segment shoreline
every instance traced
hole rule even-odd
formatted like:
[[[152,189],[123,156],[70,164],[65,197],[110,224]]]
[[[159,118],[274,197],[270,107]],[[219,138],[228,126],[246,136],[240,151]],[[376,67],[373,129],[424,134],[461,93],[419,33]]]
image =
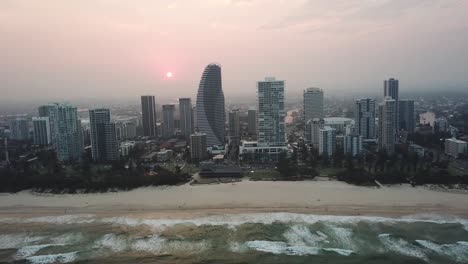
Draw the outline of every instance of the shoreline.
[[[143,218],[195,218],[214,215],[231,214],[271,213],[279,212],[322,215],[351,216],[380,216],[393,218],[410,215],[441,215],[468,218],[468,195],[464,194],[438,191],[422,187],[413,187],[406,185],[377,188],[356,186],[334,181],[278,182],[256,182],[245,181],[228,184],[195,186],[189,184],[172,187],[146,187],[124,192],[119,192],[92,194],[37,194],[26,190],[15,194],[0,194],[0,218],[29,217],[82,214],[91,214],[104,217],[111,216],[137,216]]]

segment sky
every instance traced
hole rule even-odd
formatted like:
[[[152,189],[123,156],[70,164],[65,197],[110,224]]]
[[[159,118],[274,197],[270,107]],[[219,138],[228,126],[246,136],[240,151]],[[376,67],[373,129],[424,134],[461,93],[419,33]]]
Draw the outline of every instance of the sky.
[[[256,82],[267,76],[273,76],[286,81],[286,92],[297,93],[308,87],[321,87],[329,94],[334,94],[381,90],[384,79],[394,77],[400,79],[400,90],[423,90],[468,89],[468,0],[137,0],[0,0],[0,102],[23,100],[69,100],[75,98],[136,98],[143,94],[153,94],[165,100],[172,100],[179,96],[195,96],[203,68],[210,63],[218,63],[222,66],[223,89],[226,96],[255,96]],[[166,72],[172,72],[172,78],[166,78]]]

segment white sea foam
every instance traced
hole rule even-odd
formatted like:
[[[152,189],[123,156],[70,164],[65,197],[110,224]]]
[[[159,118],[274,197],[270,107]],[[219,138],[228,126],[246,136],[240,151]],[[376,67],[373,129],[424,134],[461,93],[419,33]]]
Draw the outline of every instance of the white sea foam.
[[[430,241],[424,240],[416,240],[416,243],[429,250],[437,254],[446,256],[455,260],[459,262],[464,262],[468,261],[468,242],[462,241],[452,244],[442,244],[440,245],[436,243]]]
[[[59,244],[77,244],[81,242],[86,239],[85,238],[84,235],[80,232],[75,232],[71,233],[67,233],[54,237],[51,239],[54,243]]]
[[[393,237],[389,234],[381,234],[377,236],[383,244],[384,244],[385,248],[391,251],[404,255],[421,259],[428,261],[427,257],[423,251],[417,247],[400,238],[395,238]]]
[[[353,232],[352,229],[348,228],[338,227],[334,226],[330,226],[331,230],[334,234],[335,239],[337,240],[339,244],[345,248],[356,250],[356,246],[352,239]]]
[[[51,216],[39,217],[23,219],[21,222],[26,223],[38,223],[57,224],[61,225],[66,224],[83,224],[95,222],[94,215],[88,214],[78,214],[77,215],[73,215]]]
[[[17,259],[23,259],[32,256],[42,249],[50,247],[63,246],[65,245],[63,244],[45,244],[41,245],[37,245],[25,246],[19,249],[16,254],[15,257]]]
[[[354,251],[352,250],[336,248],[323,248],[322,250],[330,252],[334,252],[344,256],[348,256],[354,253]]]
[[[28,261],[33,264],[39,264],[60,263],[69,263],[75,261],[77,257],[77,252],[69,252],[71,253],[56,254],[48,255],[44,255],[34,256],[27,258]]]
[[[205,251],[210,247],[210,243],[204,240],[200,241],[187,241],[175,240],[173,241],[169,241],[168,243],[164,244],[163,251],[164,253],[189,254],[194,254],[199,253]]]
[[[115,252],[120,252],[126,250],[128,247],[127,239],[124,238],[115,234],[107,234],[102,237],[102,238],[95,242],[94,247],[97,248],[104,248],[109,249]]]
[[[8,249],[19,248],[44,239],[44,237],[40,236],[33,236],[29,234],[24,233],[21,233],[17,234],[6,234],[0,235],[0,249]]]
[[[163,244],[167,241],[164,239],[157,235],[153,235],[153,236],[147,238],[139,239],[132,244],[131,247],[133,250],[140,251],[144,251],[149,252],[158,253],[162,252]]]
[[[132,249],[138,251],[143,251],[152,253],[157,254],[195,254],[206,250],[210,247],[210,243],[204,240],[200,241],[192,241],[174,240],[170,241],[157,235],[154,235],[150,237],[137,239],[131,246]]]
[[[279,241],[261,241],[258,240],[254,241],[249,241],[244,244],[249,248],[257,251],[275,254],[294,255],[300,256],[309,255],[318,255],[322,251],[329,252],[333,252],[341,255],[348,256],[354,253],[352,250],[343,249],[335,248],[323,248],[310,246],[296,245],[288,245],[287,243]]]
[[[325,241],[327,237],[326,235],[322,233],[322,235],[315,234],[310,231],[308,227],[300,225],[294,225],[287,231],[282,235],[287,239],[288,243],[288,244],[296,246],[318,246],[319,243]]]
[[[122,225],[133,226],[145,225],[159,230],[179,224],[188,224],[197,226],[208,225],[213,225],[233,227],[247,223],[272,224],[276,222],[281,223],[300,223],[313,224],[319,222],[323,222],[339,224],[354,224],[360,222],[385,223],[395,224],[400,223],[409,223],[418,222],[442,224],[445,223],[453,223],[464,224],[467,220],[455,219],[451,217],[444,219],[436,214],[432,220],[429,215],[424,215],[424,219],[419,219],[412,217],[394,218],[359,216],[337,216],[315,215],[288,213],[255,213],[253,214],[245,214],[221,215],[206,217],[195,219],[143,219],[123,217],[118,217],[104,218],[100,220],[102,222]]]
[[[247,244],[236,242],[230,242],[229,244],[229,248],[231,252],[240,253],[245,253],[248,249],[249,248],[245,245]]]

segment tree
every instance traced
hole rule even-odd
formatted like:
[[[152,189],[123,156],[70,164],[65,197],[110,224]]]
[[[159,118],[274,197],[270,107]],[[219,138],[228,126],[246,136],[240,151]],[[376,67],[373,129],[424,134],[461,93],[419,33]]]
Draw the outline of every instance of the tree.
[[[287,157],[287,153],[283,151],[279,155],[279,160],[277,164],[277,168],[281,176],[285,177],[294,176],[297,174],[297,166],[295,166],[292,164],[294,159],[288,159]]]

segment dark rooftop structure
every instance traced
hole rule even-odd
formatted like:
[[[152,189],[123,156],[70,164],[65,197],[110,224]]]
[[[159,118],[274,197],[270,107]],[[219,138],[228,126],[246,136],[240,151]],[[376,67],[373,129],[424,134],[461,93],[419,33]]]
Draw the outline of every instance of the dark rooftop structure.
[[[207,163],[202,165],[201,164],[199,175],[203,177],[242,177],[242,171],[240,167],[238,166],[233,165],[215,164],[211,163]]]

